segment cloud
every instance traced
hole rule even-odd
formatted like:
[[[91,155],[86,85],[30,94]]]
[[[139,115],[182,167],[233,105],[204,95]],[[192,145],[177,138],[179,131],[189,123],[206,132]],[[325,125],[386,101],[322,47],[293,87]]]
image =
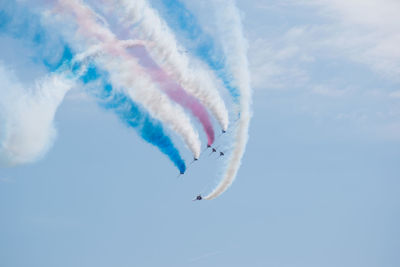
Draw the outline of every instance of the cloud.
[[[245,25],[249,39],[249,55],[254,89],[266,91],[279,90],[279,99],[287,99],[290,104],[294,98],[299,108],[288,107],[289,110],[310,116],[325,123],[332,123],[350,125],[379,138],[397,135],[400,122],[397,105],[393,99],[399,99],[400,65],[400,20],[398,13],[400,2],[396,0],[309,0],[275,2],[271,0],[260,1],[254,0],[247,1],[238,0],[246,14]],[[378,127],[382,134],[375,135]],[[271,97],[276,95],[272,92]]]
[[[299,48],[296,44],[282,45],[282,43],[285,43],[285,38],[283,38],[277,42],[261,38],[251,41],[251,48],[249,52],[250,66],[252,74],[252,83],[254,88],[258,89],[262,88],[279,89],[287,88],[293,85],[293,81],[297,85],[305,84],[309,79],[309,74],[301,67],[304,62],[309,62],[314,59],[306,54],[302,54]]]
[[[399,81],[400,69],[400,51],[397,46],[400,42],[400,20],[398,14],[398,10],[400,10],[400,2],[392,0],[354,0],[350,1],[342,0],[325,0],[321,1],[312,1],[313,5],[317,7],[321,16],[328,18],[330,22],[331,36],[328,40],[332,45],[344,51],[345,55],[352,59],[368,65],[376,71],[395,79]]]
[[[284,87],[288,84],[296,83],[314,79],[309,69],[325,61],[341,60],[350,64],[363,64],[383,77],[397,82],[400,81],[400,51],[398,47],[400,40],[400,20],[397,12],[400,8],[400,2],[391,0],[324,0],[320,1],[286,1],[282,4],[263,4],[263,8],[275,19],[276,23],[268,26],[254,26],[262,23],[265,17],[247,15],[248,20],[257,18],[259,23],[248,23],[251,40],[250,58],[255,87]],[[279,17],[287,18],[284,22],[280,21]],[[292,13],[293,8],[297,10],[297,14]],[[255,13],[255,10],[249,10],[248,13]],[[277,30],[270,30],[273,26]]]

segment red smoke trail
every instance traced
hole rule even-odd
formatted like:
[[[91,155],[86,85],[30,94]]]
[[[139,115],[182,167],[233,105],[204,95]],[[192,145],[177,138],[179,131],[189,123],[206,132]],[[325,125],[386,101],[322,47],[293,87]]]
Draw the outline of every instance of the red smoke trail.
[[[140,45],[132,46],[131,50],[134,55],[139,58],[141,65],[147,69],[153,80],[157,81],[161,86],[162,89],[170,98],[183,107],[191,111],[194,116],[200,121],[207,136],[208,142],[209,147],[214,143],[215,135],[213,127],[208,113],[205,107],[194,97],[188,94],[179,84],[174,81],[152,60],[144,46]]]

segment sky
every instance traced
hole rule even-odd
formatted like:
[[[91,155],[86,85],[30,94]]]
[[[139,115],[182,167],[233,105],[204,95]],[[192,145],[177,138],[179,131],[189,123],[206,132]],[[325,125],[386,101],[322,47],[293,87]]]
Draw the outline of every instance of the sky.
[[[399,2],[392,0],[271,1],[267,0],[236,0],[243,19],[243,29],[248,41],[248,54],[253,92],[252,117],[247,148],[236,181],[222,196],[210,201],[191,201],[198,193],[207,194],[219,182],[225,159],[204,153],[197,163],[190,164],[192,156],[177,136],[173,136],[189,167],[185,175],[177,177],[178,171],[162,153],[141,139],[133,129],[128,127],[112,112],[101,107],[94,98],[77,87],[68,92],[55,115],[56,135],[47,153],[34,163],[12,167],[0,167],[0,266],[12,267],[165,266],[202,266],[351,267],[394,267],[400,265],[400,198],[400,80],[400,53],[398,49],[400,35]],[[0,62],[11,62],[13,70],[23,66],[21,84],[41,75],[47,71],[30,61],[32,51],[11,38],[0,36]],[[185,4],[197,17],[204,28],[210,30],[216,21],[210,19],[209,9],[215,1],[198,2],[186,0]],[[222,135],[215,143],[223,149],[228,148]],[[151,4],[162,12],[160,1],[150,0]]]

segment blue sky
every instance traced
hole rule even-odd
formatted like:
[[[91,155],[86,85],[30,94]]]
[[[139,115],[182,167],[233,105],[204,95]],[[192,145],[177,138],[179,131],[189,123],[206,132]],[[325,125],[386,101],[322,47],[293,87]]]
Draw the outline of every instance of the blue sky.
[[[237,3],[244,15],[244,29],[249,41],[249,55],[254,91],[253,119],[251,124],[249,144],[237,180],[225,194],[213,201],[190,201],[196,194],[208,192],[216,184],[223,160],[205,155],[182,177],[176,178],[177,171],[167,158],[142,140],[112,113],[99,107],[97,103],[76,87],[69,93],[56,114],[57,137],[53,146],[39,162],[0,170],[0,266],[13,267],[82,266],[261,266],[305,266],[393,267],[400,265],[400,208],[400,126],[399,89],[400,55],[397,48],[400,25],[396,10],[400,5],[392,0],[346,1],[342,0],[297,2],[241,1]],[[12,40],[1,39],[0,61],[10,61],[10,49],[20,51],[11,62],[24,65],[30,51],[15,46]],[[207,5],[185,1],[206,28],[212,28],[212,21],[208,20]],[[27,79],[41,75],[45,70],[27,66]],[[190,153],[182,149],[185,160],[190,161]]]

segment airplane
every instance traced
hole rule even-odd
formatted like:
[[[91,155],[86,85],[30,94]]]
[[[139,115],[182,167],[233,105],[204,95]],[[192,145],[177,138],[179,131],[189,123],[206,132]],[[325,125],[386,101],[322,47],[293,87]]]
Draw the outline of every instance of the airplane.
[[[226,133],[226,131],[224,130],[222,130],[222,134]]]
[[[196,196],[195,200],[194,198],[193,201],[202,200],[203,199],[201,195],[197,195],[199,196]]]
[[[223,152],[220,152],[220,157],[225,155],[224,154]]]
[[[194,157],[193,161],[189,164],[192,164],[196,161],[198,161],[198,158]]]
[[[210,154],[209,155],[210,157],[213,153],[217,152],[216,148],[212,148],[212,150]]]

